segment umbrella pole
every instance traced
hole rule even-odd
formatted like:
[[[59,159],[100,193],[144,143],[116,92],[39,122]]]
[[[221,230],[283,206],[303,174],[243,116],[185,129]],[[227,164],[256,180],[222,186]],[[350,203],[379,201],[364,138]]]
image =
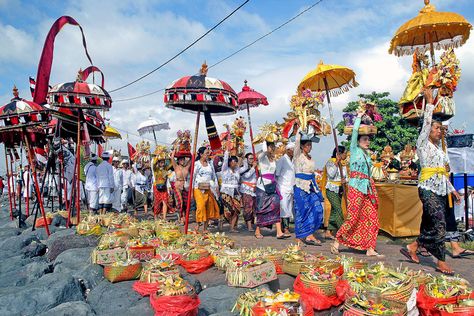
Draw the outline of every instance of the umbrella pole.
[[[184,231],[186,235],[188,231],[189,220],[190,206],[193,189],[193,178],[195,163],[195,159],[197,147],[198,134],[199,130],[200,115],[201,111],[199,110],[198,109],[196,120],[195,128],[195,132],[193,146],[193,153],[191,158],[190,179],[186,209],[186,210],[185,226]]]
[[[157,144],[157,140],[154,128],[153,130],[153,134],[155,143],[155,146],[159,145]]]
[[[250,112],[249,108],[249,104],[247,102],[247,111],[249,127],[251,143],[252,151],[254,157],[254,161],[258,160],[257,159],[255,151],[255,147],[253,141],[253,132],[251,122]],[[256,174],[257,179],[259,177],[258,168],[255,168]]]
[[[12,200],[12,196],[10,184],[10,176],[13,181],[13,175],[10,175],[9,167],[8,163],[7,152],[7,147],[5,144],[4,148],[5,152],[5,159],[7,175],[7,184],[9,203],[10,213],[10,217],[13,222],[13,215]]]
[[[49,226],[47,222],[46,214],[44,208],[42,195],[41,191],[39,187],[36,171],[35,160],[32,155],[32,148],[29,143],[28,135],[27,134],[26,129],[25,127],[23,132],[26,148],[26,155],[27,155],[30,166],[30,173],[32,173],[33,177],[34,185],[39,206],[45,226],[44,225],[45,229],[47,236],[50,236]]]
[[[330,113],[330,118],[332,130],[333,137],[335,145],[337,155],[339,155],[339,149],[337,137],[336,130],[334,122],[334,118],[332,106],[331,104],[329,92],[327,80],[326,78],[323,78],[326,94],[328,104],[328,108]],[[343,197],[345,200],[347,206],[347,191],[345,185],[342,185],[343,191]],[[343,171],[342,166],[339,162],[338,167],[340,172],[341,178],[342,180],[343,175]]]
[[[10,164],[10,169],[12,176],[12,183],[13,187],[12,190],[12,194],[13,208],[17,209],[16,208],[16,196],[17,188],[13,177],[14,169],[14,165],[13,158],[11,155]],[[14,149],[14,147],[11,148]],[[13,156],[13,153],[12,154]]]
[[[432,66],[434,67],[436,63],[435,62],[435,56],[434,47],[432,39],[432,35],[430,31],[428,34],[428,35],[430,43],[430,54],[432,62]]]
[[[77,224],[81,223],[80,222],[80,157],[81,145],[80,147],[81,137],[80,133],[81,131],[81,122],[82,110],[79,109],[78,112],[78,123],[77,121],[78,127],[77,141],[76,160],[76,204],[77,220]]]

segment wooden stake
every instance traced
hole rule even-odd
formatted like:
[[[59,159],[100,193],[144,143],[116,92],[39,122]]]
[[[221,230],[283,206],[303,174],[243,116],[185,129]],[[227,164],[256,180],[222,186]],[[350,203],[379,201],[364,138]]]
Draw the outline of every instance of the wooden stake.
[[[247,111],[248,119],[250,134],[251,143],[252,151],[254,157],[254,161],[257,161],[257,158],[253,141],[253,131],[251,123],[251,119],[250,114],[249,105],[247,102]],[[259,176],[259,174],[257,166],[255,169],[257,179]],[[251,167],[250,165],[249,167]]]

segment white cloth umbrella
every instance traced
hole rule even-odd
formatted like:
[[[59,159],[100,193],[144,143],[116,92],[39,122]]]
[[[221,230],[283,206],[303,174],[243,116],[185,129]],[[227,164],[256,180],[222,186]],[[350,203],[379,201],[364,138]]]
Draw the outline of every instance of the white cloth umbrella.
[[[149,116],[147,120],[146,120],[140,124],[139,125],[137,131],[138,131],[140,136],[141,136],[147,133],[153,133],[155,144],[157,144],[157,141],[155,132],[157,131],[164,130],[168,130],[170,129],[169,124],[168,122],[161,122]]]

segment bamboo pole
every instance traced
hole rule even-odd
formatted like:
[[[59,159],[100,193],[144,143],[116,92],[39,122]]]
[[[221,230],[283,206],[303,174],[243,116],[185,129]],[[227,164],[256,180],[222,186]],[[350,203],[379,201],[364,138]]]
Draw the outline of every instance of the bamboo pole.
[[[26,147],[27,155],[29,161],[30,167],[30,171],[33,175],[34,185],[38,202],[43,219],[44,220],[45,228],[48,237],[49,236],[50,236],[49,226],[48,226],[46,214],[44,208],[42,196],[40,191],[37,177],[35,163],[34,165],[35,160],[32,156],[32,150],[31,152],[32,147],[30,146],[28,136],[25,128],[23,132]]]
[[[77,165],[76,174],[76,202],[77,222],[77,226],[80,222],[80,201],[81,203],[80,196],[80,157],[81,145],[80,147],[81,137],[80,133],[81,131],[81,122],[82,110],[78,108],[78,129],[77,140],[76,161],[76,167]]]
[[[253,142],[253,131],[251,121],[249,105],[247,102],[247,111],[249,127],[251,143],[252,151],[254,157],[254,161],[258,161],[257,160],[254,143]],[[257,166],[255,169],[257,179],[259,176],[259,174]]]
[[[337,156],[340,156],[338,143],[336,130],[335,126],[334,119],[333,111],[330,99],[329,91],[328,86],[327,80],[324,76],[323,80],[325,87],[326,95],[328,104],[328,108],[330,113],[330,118],[332,130],[333,137],[335,145],[336,151]],[[347,189],[345,184],[341,184],[343,189],[343,195],[342,197],[346,203],[345,203],[347,206]],[[338,163],[338,166],[342,181],[343,175],[343,171],[341,163]],[[370,170],[368,170],[368,171],[370,175]]]
[[[191,158],[190,179],[188,195],[187,203],[186,207],[186,211],[185,226],[184,231],[186,235],[188,231],[189,221],[190,205],[192,196],[193,188],[193,176],[195,164],[195,159],[196,155],[197,145],[199,129],[200,116],[201,112],[202,111],[198,110],[196,119],[195,130],[193,146],[193,153]]]
[[[7,147],[6,144],[4,149],[5,151],[5,159],[7,175],[7,181],[8,195],[9,201],[10,217],[13,222],[13,215],[12,196],[10,182],[10,176],[13,181],[13,174],[10,174],[8,161],[7,154]]]

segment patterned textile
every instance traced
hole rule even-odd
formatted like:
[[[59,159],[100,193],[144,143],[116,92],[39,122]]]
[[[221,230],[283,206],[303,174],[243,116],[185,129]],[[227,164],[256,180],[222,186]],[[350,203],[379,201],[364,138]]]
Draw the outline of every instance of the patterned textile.
[[[236,218],[238,219],[240,213],[241,205],[241,200],[240,195],[234,195],[233,197],[227,194],[223,193],[221,193],[221,198],[224,214],[225,219],[230,222],[231,222],[232,219]]]
[[[256,205],[256,197],[253,196],[249,194],[243,193],[242,195],[243,215],[245,221],[253,221],[254,219],[254,212]]]
[[[418,188],[419,196],[423,206],[422,218],[420,226],[420,234],[417,240],[418,244],[423,247],[434,256],[437,260],[445,261],[445,257],[446,251],[445,244],[446,228],[445,211],[447,207],[447,197],[436,194],[430,190]]]
[[[370,183],[371,189],[368,194],[364,194],[357,189],[349,185],[348,196],[348,204],[347,217],[346,219],[338,231],[336,238],[339,243],[352,248],[360,250],[375,249],[376,245],[376,241],[380,225],[377,211],[378,205],[378,197],[376,194],[375,184],[371,178]]]
[[[168,199],[169,197],[168,192],[165,188],[165,190],[158,190],[154,184],[153,189],[153,203],[154,215],[157,215],[162,209],[162,205],[168,205],[168,209],[169,207]]]
[[[194,189],[194,196],[196,203],[196,222],[200,223],[201,222],[205,222],[211,219],[219,219],[219,207],[217,202],[211,190],[204,190]]]
[[[330,190],[326,190],[326,195],[331,205],[331,209],[329,219],[328,226],[328,230],[337,232],[343,223],[344,219],[342,207],[341,205],[342,199],[341,195]]]
[[[262,227],[271,225],[280,222],[280,198],[277,193],[269,194],[257,187],[256,195],[256,199],[257,205],[255,212],[256,216],[256,222],[257,226]]]
[[[184,188],[181,190],[177,188],[176,187],[174,183],[172,183],[173,194],[175,201],[176,210],[179,214],[181,218],[182,217],[185,216],[186,208],[187,205],[188,191]]]
[[[294,198],[295,220],[295,232],[296,238],[302,239],[316,232],[317,229],[321,226],[323,219],[323,208],[321,203],[322,199],[321,193],[316,193],[313,188],[309,194],[306,191],[296,186],[294,188]]]

